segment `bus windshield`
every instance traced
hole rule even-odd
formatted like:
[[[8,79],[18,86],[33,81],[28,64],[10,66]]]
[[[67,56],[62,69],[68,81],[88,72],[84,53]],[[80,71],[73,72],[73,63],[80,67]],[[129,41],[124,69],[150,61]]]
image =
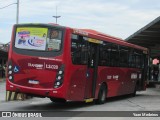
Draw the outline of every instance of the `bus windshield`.
[[[21,49],[29,50],[46,51],[59,51],[61,50],[62,36],[62,31],[60,30],[54,29],[56,28],[49,29],[45,27],[17,27],[16,31],[15,42],[15,47]]]

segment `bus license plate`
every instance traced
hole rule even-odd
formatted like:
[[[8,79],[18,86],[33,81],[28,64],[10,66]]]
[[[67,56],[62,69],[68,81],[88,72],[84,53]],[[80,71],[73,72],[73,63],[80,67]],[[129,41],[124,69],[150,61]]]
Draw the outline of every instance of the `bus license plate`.
[[[29,80],[28,83],[33,84],[39,84],[39,81],[37,80]]]

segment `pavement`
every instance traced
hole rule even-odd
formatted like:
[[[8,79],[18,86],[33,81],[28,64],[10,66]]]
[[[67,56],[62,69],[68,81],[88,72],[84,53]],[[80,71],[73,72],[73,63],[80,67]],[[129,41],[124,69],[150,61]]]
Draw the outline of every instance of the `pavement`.
[[[0,78],[0,82],[6,81],[5,80],[5,78]]]
[[[5,101],[6,91],[6,85],[5,78],[1,79],[3,78],[0,78],[0,101]]]
[[[160,97],[160,89],[153,88],[149,88],[148,87],[146,91],[137,92],[137,93],[136,97],[122,96],[124,97],[118,97],[107,99],[106,103],[102,105],[95,105],[92,103],[88,104],[79,102],[70,102],[63,104],[58,103],[60,104],[53,103],[47,98],[35,98],[23,101],[15,101],[5,102],[5,89],[6,83],[4,79],[0,81],[0,111],[24,111],[32,112],[37,111],[35,112],[42,111],[47,111],[52,114],[52,113],[56,113],[58,111],[78,111],[76,112],[80,111],[80,113],[75,113],[75,117],[68,117],[68,118],[60,114],[62,118],[54,117],[47,117],[42,119],[47,119],[45,120],[52,119],[73,120],[86,120],[86,117],[79,117],[77,116],[82,116],[88,114],[87,111],[114,111],[143,111],[151,111],[149,112],[155,111],[159,111],[160,109],[159,101]],[[98,120],[107,120],[105,119],[114,120],[129,120],[127,119],[134,120],[159,120],[159,117],[116,117],[116,113],[115,112],[115,117],[87,117],[87,119]],[[15,118],[12,118],[12,120],[17,120],[16,116]],[[27,118],[23,118],[24,120],[28,120]],[[36,120],[42,120],[39,118],[37,118]],[[34,117],[33,120],[35,120]]]
[[[48,98],[35,98],[24,101],[20,101],[2,102],[0,104],[0,111],[11,111],[28,112],[33,113],[33,112],[37,113],[38,112],[42,113],[42,117],[43,115],[43,111],[47,111],[46,116],[48,116],[48,117],[44,117],[43,119],[48,120],[55,120],[59,119],[64,120],[84,120],[88,119],[97,120],[144,120],[159,120],[159,116],[157,117],[118,117],[118,113],[115,112],[118,111],[124,111],[128,112],[130,111],[134,113],[140,112],[141,113],[145,113],[145,111],[150,111],[148,112],[152,114],[152,110],[154,113],[159,113],[160,107],[159,103],[160,95],[160,90],[158,90],[154,88],[149,88],[145,91],[137,92],[137,93],[136,97],[125,96],[121,97],[117,97],[109,99],[108,99],[106,103],[102,105],[96,105],[93,103],[75,102],[69,102],[64,104],[60,103],[55,103],[51,102]],[[113,111],[113,115],[116,117],[101,117],[104,116],[104,111],[107,114]],[[68,117],[67,117],[70,112],[73,113],[73,117],[72,115]],[[15,120],[19,118],[15,117],[10,119]],[[40,120],[40,118],[33,118],[35,120]],[[103,115],[100,117],[92,117],[95,116],[100,116],[98,115]],[[23,120],[29,120],[27,118],[23,118]],[[68,114],[63,112],[65,112],[65,111],[69,112]],[[50,115],[55,117],[49,117],[49,116]],[[126,115],[130,113],[125,113]],[[30,118],[29,119],[33,119],[32,118]]]

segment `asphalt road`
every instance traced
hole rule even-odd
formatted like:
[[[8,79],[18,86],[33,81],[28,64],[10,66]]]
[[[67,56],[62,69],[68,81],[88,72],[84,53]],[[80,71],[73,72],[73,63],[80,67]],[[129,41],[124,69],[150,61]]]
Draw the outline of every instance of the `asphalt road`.
[[[96,113],[98,116],[100,112],[101,114],[101,111],[138,111],[160,111],[160,90],[153,88],[149,88],[145,91],[141,92],[137,92],[137,96],[136,97],[124,96],[112,98],[107,99],[106,103],[102,105],[96,105],[93,103],[86,103],[88,104],[81,102],[68,102],[64,104],[57,104],[53,103],[47,98],[33,98],[28,100],[22,101],[15,101],[5,102],[5,92],[4,94],[5,88],[5,82],[0,82],[0,111],[15,111],[26,112],[24,111],[31,112],[36,112],[47,111],[48,115],[54,116],[55,115],[54,119],[58,119],[61,115],[61,119],[73,119],[75,120],[84,119],[86,120],[85,116],[88,114],[87,119],[91,119],[88,117],[96,116]],[[115,112],[112,113],[114,117],[108,118],[112,120],[118,119],[123,120],[133,119],[138,120],[136,119],[143,120],[147,120],[151,119],[151,117],[134,117],[130,118],[126,117],[115,117],[119,114]],[[101,117],[102,118],[96,117],[91,118],[94,119],[100,119],[104,119],[106,120],[106,117]],[[58,111],[71,111],[68,113],[61,112],[59,113],[55,113]],[[152,116],[152,120],[158,120],[160,116],[158,117],[153,117]],[[86,112],[88,111],[100,111],[98,112]],[[102,112],[102,116],[106,114]],[[68,117],[67,117],[70,113],[72,115]],[[51,119],[53,118],[49,117],[46,119]]]

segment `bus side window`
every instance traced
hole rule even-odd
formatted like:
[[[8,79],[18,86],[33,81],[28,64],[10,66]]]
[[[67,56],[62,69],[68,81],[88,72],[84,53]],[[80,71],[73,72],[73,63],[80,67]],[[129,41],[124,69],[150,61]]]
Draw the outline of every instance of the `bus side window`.
[[[141,68],[141,56],[140,55],[136,55],[136,68]]]
[[[83,38],[82,36],[72,34],[71,45],[71,52],[72,62],[73,64],[82,65],[86,65],[87,63],[87,43]]]
[[[128,54],[128,48],[126,47],[122,47],[121,45],[120,50],[120,58],[119,63],[120,61],[119,65],[120,63],[120,67],[128,67],[128,56],[129,52]]]
[[[145,54],[142,54],[141,59],[141,64],[142,64],[141,68],[144,68],[145,64]]]
[[[100,46],[99,52],[100,50],[99,55],[99,65],[102,66],[109,66],[110,64],[110,43],[106,43],[101,45]]]
[[[135,68],[136,65],[135,60],[134,49],[130,49],[129,54],[129,67],[134,68]]]
[[[111,48],[110,60],[111,64],[109,65],[112,67],[118,67],[119,65],[119,52],[118,45],[113,44]]]
[[[144,65],[143,66],[144,62],[143,53],[141,51],[137,50],[132,50],[131,54],[130,52],[129,61],[129,67],[138,68],[142,68]]]

